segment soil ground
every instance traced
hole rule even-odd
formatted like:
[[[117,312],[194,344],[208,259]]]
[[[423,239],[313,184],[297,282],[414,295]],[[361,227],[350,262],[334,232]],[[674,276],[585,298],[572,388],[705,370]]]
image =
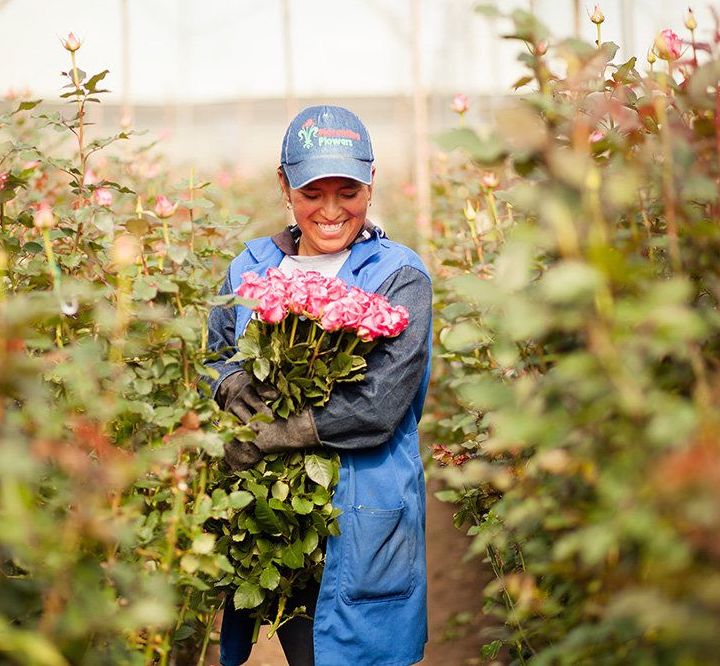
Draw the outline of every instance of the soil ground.
[[[481,645],[486,641],[481,634],[482,628],[491,625],[492,621],[482,615],[482,591],[492,575],[478,558],[466,563],[462,561],[469,540],[463,532],[454,528],[452,522],[452,505],[442,503],[432,495],[439,488],[431,481],[428,488],[427,513],[427,544],[429,639],[421,666],[474,666],[482,663],[479,657]],[[288,666],[277,638],[267,641],[262,635],[246,665],[250,666]],[[218,666],[217,648],[213,648],[207,661],[208,666]]]

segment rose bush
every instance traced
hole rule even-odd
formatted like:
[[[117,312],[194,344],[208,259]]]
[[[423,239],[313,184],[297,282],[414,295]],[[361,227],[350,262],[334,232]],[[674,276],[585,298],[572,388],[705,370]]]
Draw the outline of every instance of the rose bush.
[[[512,37],[527,46],[520,59],[529,71],[515,85],[523,94],[499,113],[492,128],[482,133],[464,127],[447,133],[440,141],[449,154],[440,162],[436,179],[437,345],[433,396],[426,428],[436,440],[437,472],[448,484],[439,497],[457,503],[456,524],[467,526],[473,539],[469,552],[491,565],[496,578],[485,591],[487,612],[496,614],[503,624],[487,631],[483,656],[491,660],[502,648],[518,664],[719,664],[715,647],[720,617],[718,455],[720,400],[718,367],[720,275],[717,259],[720,244],[718,182],[720,33],[714,25],[709,42],[697,41],[692,23],[684,42],[668,29],[659,34],[644,74],[636,58],[615,64],[616,45],[601,41],[602,14],[596,7],[597,45],[556,39],[530,14],[517,10],[510,17]]]
[[[105,71],[91,77],[78,68],[82,45],[71,35],[65,42],[72,56],[63,94],[71,112],[51,111],[37,101],[17,96],[3,102],[0,128],[3,140],[0,158],[0,643],[0,660],[21,664],[133,664],[202,663],[222,597],[211,587],[231,564],[217,552],[204,527],[228,500],[208,490],[216,473],[214,463],[239,428],[201,389],[207,355],[206,319],[209,308],[235,298],[214,296],[230,259],[239,249],[248,221],[241,211],[251,209],[261,187],[227,177],[221,189],[191,175],[177,178],[150,144],[127,147],[128,130],[111,137],[95,137],[87,125],[87,106],[102,99]]]

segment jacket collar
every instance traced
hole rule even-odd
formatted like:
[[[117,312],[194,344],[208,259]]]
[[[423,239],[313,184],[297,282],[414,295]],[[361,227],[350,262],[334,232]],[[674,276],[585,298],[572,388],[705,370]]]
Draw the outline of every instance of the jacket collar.
[[[266,238],[258,238],[246,242],[246,247],[258,263],[263,263],[270,260],[275,254],[296,255],[300,232],[297,225],[290,225],[283,230],[269,239],[273,242],[268,243]],[[371,257],[380,251],[380,239],[386,237],[385,232],[370,221],[366,221],[363,228],[350,246],[351,252],[349,260],[351,269],[355,272]],[[279,256],[278,263],[283,258]]]

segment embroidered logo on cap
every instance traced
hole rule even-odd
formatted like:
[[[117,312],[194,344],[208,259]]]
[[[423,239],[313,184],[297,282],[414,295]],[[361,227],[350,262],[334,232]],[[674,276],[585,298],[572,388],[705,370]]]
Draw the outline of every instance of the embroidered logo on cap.
[[[302,129],[298,131],[298,137],[303,143],[303,148],[310,149],[314,147],[313,138],[318,137],[318,146],[331,145],[339,145],[352,147],[354,141],[360,141],[361,137],[356,131],[348,129],[332,128],[318,128],[314,123],[313,119],[309,118],[302,124]]]
[[[318,132],[318,128],[314,125],[314,121],[310,118],[303,123],[301,130],[298,131],[298,138],[303,141],[303,148],[310,149],[313,147],[313,138]]]

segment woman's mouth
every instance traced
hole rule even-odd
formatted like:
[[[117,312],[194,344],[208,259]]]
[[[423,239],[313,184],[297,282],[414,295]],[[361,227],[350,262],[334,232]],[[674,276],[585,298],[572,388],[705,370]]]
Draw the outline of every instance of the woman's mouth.
[[[344,222],[341,222],[332,224],[320,223],[317,224],[319,230],[323,233],[327,235],[331,235],[336,233],[340,231],[343,226]]]

